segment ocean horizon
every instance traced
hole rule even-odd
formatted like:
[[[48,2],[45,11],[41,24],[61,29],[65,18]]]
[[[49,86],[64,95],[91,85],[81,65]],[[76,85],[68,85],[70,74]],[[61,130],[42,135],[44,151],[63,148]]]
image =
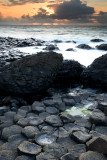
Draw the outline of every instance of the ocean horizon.
[[[101,44],[103,43],[107,43],[107,26],[80,26],[65,26],[61,25],[57,26],[53,25],[52,26],[48,25],[4,25],[0,26],[0,37],[8,37],[24,39],[34,38],[48,42],[46,43],[55,45],[60,49],[54,51],[63,55],[64,59],[70,60],[72,59],[77,61],[86,66],[90,65],[96,58],[102,56],[100,55],[106,54],[106,51],[104,51],[96,49],[96,46]],[[44,51],[45,46],[40,46],[36,47],[32,46],[33,47],[24,47],[14,48],[19,50],[25,53],[34,54],[41,51]],[[88,45],[94,49],[90,50],[89,50],[77,48],[77,46],[80,44],[84,44]],[[92,39],[101,39],[105,41],[103,42],[91,42]],[[75,51],[65,51],[70,48],[71,48]],[[55,43],[55,40],[59,41],[61,43]]]

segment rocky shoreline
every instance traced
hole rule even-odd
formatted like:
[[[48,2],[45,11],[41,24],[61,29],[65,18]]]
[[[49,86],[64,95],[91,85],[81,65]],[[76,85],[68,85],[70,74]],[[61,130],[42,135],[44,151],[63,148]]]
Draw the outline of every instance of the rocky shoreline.
[[[0,43],[2,47],[0,49],[1,54],[0,61],[0,93],[1,91],[0,100],[0,160],[91,160],[107,160],[107,83],[107,54],[104,55],[98,58],[87,68],[77,62],[72,60],[68,61],[63,61],[62,56],[54,52],[51,51],[58,46],[47,45],[46,49],[49,52],[41,52],[35,55],[24,55],[15,50],[15,57],[14,54],[14,47],[32,46],[43,45],[47,43],[33,38],[24,40],[20,40],[12,38],[4,38],[0,37]],[[79,114],[74,114],[74,115],[66,110],[75,107],[78,109],[87,106],[88,113],[83,110],[83,115]],[[97,90],[82,89],[88,87],[96,88]],[[92,42],[101,41],[96,39]],[[100,47],[107,48],[104,45]],[[87,47],[85,44],[82,48]],[[11,53],[7,52],[11,50]],[[76,87],[80,85],[80,88]],[[61,92],[58,91],[59,88]]]

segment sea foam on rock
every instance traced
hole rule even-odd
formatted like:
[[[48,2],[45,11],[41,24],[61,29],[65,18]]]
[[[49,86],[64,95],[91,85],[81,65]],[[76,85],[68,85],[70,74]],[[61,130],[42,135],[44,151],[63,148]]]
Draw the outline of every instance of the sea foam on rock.
[[[43,53],[42,52],[35,55],[27,56],[21,59],[14,62],[13,63],[2,68],[0,74],[0,90],[7,92],[10,92],[16,94],[27,94],[37,92],[48,89],[52,83],[62,62],[63,59],[61,54],[59,54],[51,52],[47,52]]]

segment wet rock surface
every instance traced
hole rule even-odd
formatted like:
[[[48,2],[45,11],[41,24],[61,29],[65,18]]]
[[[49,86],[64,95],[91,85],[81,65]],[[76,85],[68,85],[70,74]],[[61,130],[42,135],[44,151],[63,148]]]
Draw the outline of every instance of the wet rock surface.
[[[101,93],[97,91],[93,90],[88,90],[77,88],[72,89],[61,92],[56,91],[55,88],[50,88],[49,95],[45,94],[43,99],[38,96],[40,95],[30,95],[26,98],[22,96],[13,96],[0,95],[0,160],[72,160],[100,160],[106,160],[107,150],[107,97],[107,93]],[[36,46],[50,46],[45,42],[40,40],[32,39],[23,39],[23,40],[7,37],[9,38],[0,38],[0,72],[3,68],[7,68],[13,66],[18,69],[20,74],[20,68],[16,65],[14,66],[14,61],[17,59],[22,59],[23,56],[28,55],[22,53],[17,50],[17,47]],[[66,83],[70,82],[69,86],[73,83],[77,83],[81,81],[80,75],[85,68],[77,62],[70,61],[72,62],[63,62],[62,67],[60,70],[62,78],[62,83]],[[85,106],[89,106],[90,115],[88,112],[84,112],[84,116],[79,114],[78,115],[72,114],[66,110],[72,107],[76,107],[78,109]],[[99,60],[98,65],[103,69],[98,73],[100,78],[101,75],[99,73],[106,75],[105,69],[104,69],[102,64],[103,62],[106,66],[105,56],[102,62],[101,64]],[[96,86],[97,82],[104,87],[105,83],[100,82],[97,76],[94,85]],[[56,39],[53,43],[60,43],[62,42]],[[26,77],[27,84],[31,87],[31,82],[28,83],[27,78],[29,77]],[[68,79],[67,78],[65,82],[63,81],[66,75]],[[10,78],[4,75],[4,78]],[[102,77],[105,81],[106,83],[106,78]],[[3,67],[9,63],[10,65]],[[89,82],[93,84],[93,80]],[[53,70],[51,73],[53,77]],[[93,41],[99,41],[98,39]],[[88,47],[82,47],[86,49]],[[36,71],[37,67],[37,65],[35,69]],[[17,54],[17,57],[14,56]],[[28,71],[31,73],[31,70]],[[29,70],[29,63],[28,68]]]
[[[104,42],[104,40],[100,39],[92,39],[91,42]]]
[[[95,60],[94,61],[91,65],[84,70],[82,74],[83,82],[85,86],[89,86],[94,88],[98,88],[106,91],[107,89],[107,62],[106,64],[107,60],[107,54],[104,55],[100,57]]]
[[[78,88],[65,93],[54,93],[53,96],[47,98],[40,101],[35,100],[31,105],[27,104],[23,106],[19,102],[17,98],[17,104],[18,108],[16,111],[12,111],[10,100],[13,102],[12,97],[5,98],[2,103],[8,103],[9,111],[5,110],[5,111],[1,113],[0,120],[0,135],[1,133],[0,142],[0,160],[28,160],[26,159],[33,160],[60,160],[73,159],[78,160],[78,158],[84,160],[90,158],[94,158],[93,157],[97,159],[101,157],[105,160],[105,156],[107,149],[107,142],[106,138],[107,134],[107,123],[98,123],[103,120],[101,120],[101,114],[98,118],[97,113],[103,114],[106,119],[106,115],[104,113],[104,108],[106,107],[107,97],[107,93],[96,93],[91,91],[83,90]],[[67,104],[67,100],[74,100],[75,103],[73,105],[78,106],[88,105],[91,106],[92,111],[91,115],[87,115],[84,117],[69,115],[68,112],[62,112],[60,107],[66,106],[65,110],[73,104],[71,103]],[[99,106],[100,103],[103,107]],[[95,116],[92,115],[96,112]],[[2,158],[4,155],[5,159]]]
[[[84,44],[81,44],[77,46],[77,48],[91,50],[89,49],[94,49],[88,45]]]
[[[100,50],[104,50],[107,51],[107,44],[102,44],[95,47]]]

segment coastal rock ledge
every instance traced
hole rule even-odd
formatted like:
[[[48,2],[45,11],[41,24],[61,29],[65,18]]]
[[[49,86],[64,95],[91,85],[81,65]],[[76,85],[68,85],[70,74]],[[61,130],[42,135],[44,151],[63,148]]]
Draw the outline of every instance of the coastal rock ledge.
[[[104,55],[94,60],[94,62],[83,71],[82,75],[83,83],[85,87],[89,87],[101,89],[107,91],[107,54]]]
[[[34,55],[28,56],[25,57],[20,60],[18,60],[4,67],[0,70],[0,91],[8,92],[16,94],[27,94],[34,93],[48,89],[53,81],[56,75],[63,60],[63,58],[61,54],[59,54],[52,52],[44,52],[46,53],[41,52],[39,53]]]

